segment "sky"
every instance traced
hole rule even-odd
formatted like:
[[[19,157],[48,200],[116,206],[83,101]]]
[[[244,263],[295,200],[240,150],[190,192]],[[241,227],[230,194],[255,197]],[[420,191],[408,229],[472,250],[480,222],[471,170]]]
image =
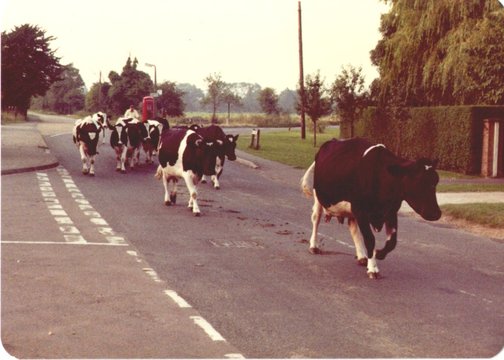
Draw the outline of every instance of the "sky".
[[[88,89],[102,76],[102,81],[108,81],[108,73],[113,70],[120,74],[128,56],[139,59],[137,69],[148,73],[154,81],[154,68],[148,67],[144,63],[156,64],[157,84],[167,81],[192,84],[206,91],[205,78],[212,74],[220,74],[223,81],[230,83],[240,82],[257,83],[263,88],[271,87],[279,93],[287,88],[295,90],[299,80],[298,13],[298,0],[146,0],[140,1],[90,0],[1,0],[0,30],[9,32],[23,24],[37,25],[56,39],[50,43],[63,65],[71,63],[78,69]],[[379,30],[381,14],[388,11],[388,5],[379,0],[301,0],[304,66],[305,76],[319,71],[326,85],[330,85],[341,72],[343,66],[362,67],[367,85],[378,76],[377,69],[371,64],[369,52],[374,48],[381,37]]]

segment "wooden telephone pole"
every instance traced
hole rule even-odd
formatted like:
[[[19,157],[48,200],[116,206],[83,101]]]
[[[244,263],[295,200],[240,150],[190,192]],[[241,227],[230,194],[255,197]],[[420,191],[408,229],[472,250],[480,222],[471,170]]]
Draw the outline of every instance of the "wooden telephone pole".
[[[301,5],[301,1],[298,1],[298,26],[299,48],[299,57],[300,73],[300,77],[299,82],[300,86],[301,106],[300,105],[301,115],[301,138],[304,139],[306,138],[305,114],[305,95],[304,82],[303,59],[302,34],[302,26]]]

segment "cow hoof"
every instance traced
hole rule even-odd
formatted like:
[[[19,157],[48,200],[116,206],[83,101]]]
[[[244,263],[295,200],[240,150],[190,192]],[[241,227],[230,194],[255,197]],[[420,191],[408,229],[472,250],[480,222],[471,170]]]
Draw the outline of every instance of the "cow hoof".
[[[215,190],[220,190],[220,186],[217,186],[213,188],[217,189]]]
[[[367,258],[361,258],[363,259],[358,259],[357,262],[358,265],[361,266],[367,266]]]
[[[175,195],[170,195],[170,199],[171,203],[176,204],[176,200],[177,196]]]
[[[170,206],[173,204],[169,201],[166,201],[164,202],[165,206]]]
[[[195,217],[200,217],[201,215],[201,213],[199,212],[197,212],[195,213],[194,214]]]
[[[380,277],[379,273],[372,272],[368,272],[368,275],[369,279],[374,279],[376,280],[380,278]]]
[[[123,174],[126,174],[126,170],[121,170],[119,171]]]
[[[94,177],[95,175],[95,173],[89,173],[90,178],[91,177]]]
[[[89,172],[86,170],[82,170],[82,174],[84,175],[88,175]]]
[[[317,255],[317,254],[321,254],[321,252],[319,248],[309,248],[309,252],[312,254]]]
[[[206,184],[208,182],[205,180],[201,180],[202,185],[203,184]]]

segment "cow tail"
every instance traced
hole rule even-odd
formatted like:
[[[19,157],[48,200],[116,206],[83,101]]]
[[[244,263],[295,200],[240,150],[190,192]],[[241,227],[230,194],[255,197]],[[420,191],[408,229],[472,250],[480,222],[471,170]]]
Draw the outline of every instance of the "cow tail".
[[[315,165],[314,161],[309,168],[307,170],[301,180],[301,188],[306,197],[312,197],[313,195],[313,181]]]
[[[159,180],[161,180],[163,175],[163,173],[161,165],[159,165],[157,169],[156,173],[154,177]]]

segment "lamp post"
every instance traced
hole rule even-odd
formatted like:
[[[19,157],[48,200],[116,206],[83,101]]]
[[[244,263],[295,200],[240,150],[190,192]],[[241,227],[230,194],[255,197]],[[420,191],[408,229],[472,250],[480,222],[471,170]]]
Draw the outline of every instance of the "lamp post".
[[[157,90],[157,81],[156,66],[154,64],[146,63],[145,62],[145,66],[152,67],[154,67],[154,89],[156,93]]]

